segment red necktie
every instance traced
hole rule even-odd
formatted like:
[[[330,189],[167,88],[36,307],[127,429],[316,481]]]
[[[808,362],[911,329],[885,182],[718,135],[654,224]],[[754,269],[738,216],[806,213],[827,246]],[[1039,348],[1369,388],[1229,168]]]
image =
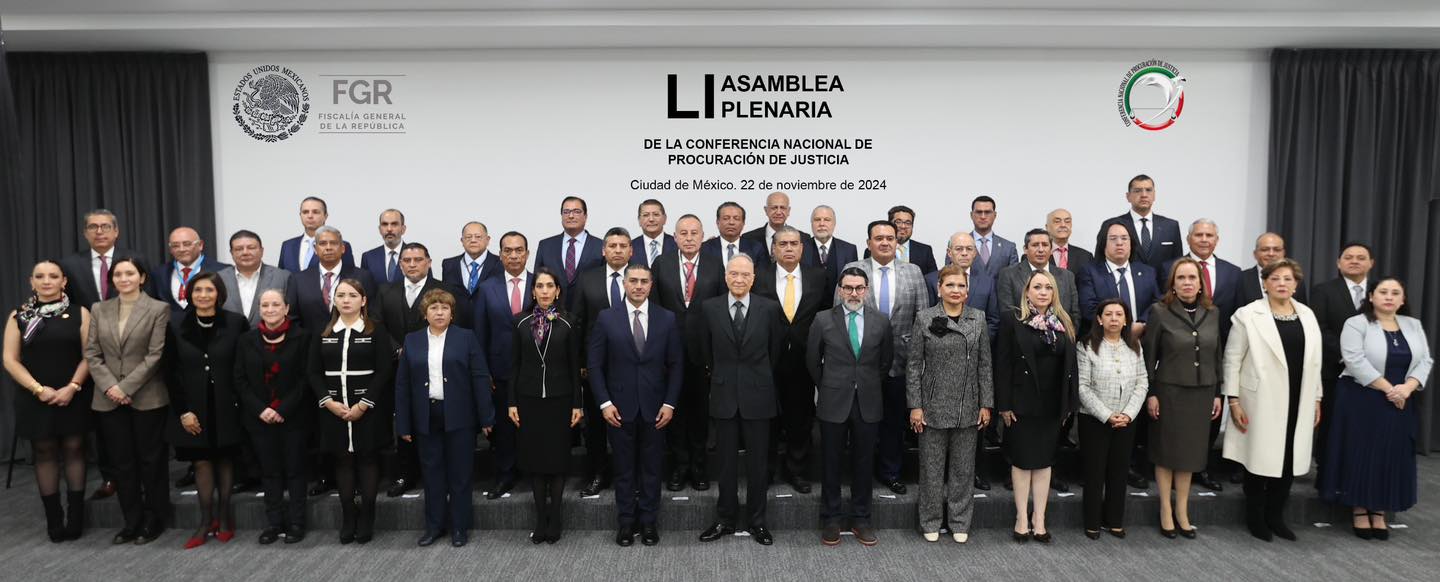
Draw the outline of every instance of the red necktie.
[[[182,276],[179,287],[178,300],[183,302],[188,300],[188,295],[187,290],[189,277],[192,269],[189,267],[184,267],[180,270],[182,271]]]
[[[694,272],[695,264],[692,262],[684,262],[685,272],[685,300],[687,307],[692,300],[695,285]]]
[[[99,255],[100,268],[99,271],[99,287],[101,300],[109,298],[110,289],[109,278],[109,268],[107,256],[103,255]]]
[[[1059,247],[1056,249],[1059,253],[1059,257],[1057,262],[1059,267],[1063,269],[1068,269],[1068,245],[1063,247]]]
[[[1202,274],[1204,290],[1206,294],[1207,298],[1213,298],[1213,285],[1211,275],[1208,266],[1208,262],[1200,261],[1200,265]]]
[[[328,310],[331,304],[331,298],[332,278],[333,274],[328,272],[324,274],[324,283],[322,287],[322,294],[324,302]]]

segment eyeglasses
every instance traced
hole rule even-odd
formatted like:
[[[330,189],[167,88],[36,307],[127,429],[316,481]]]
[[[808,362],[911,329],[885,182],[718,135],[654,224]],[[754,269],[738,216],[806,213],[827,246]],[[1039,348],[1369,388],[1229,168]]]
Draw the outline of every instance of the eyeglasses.
[[[841,291],[847,294],[857,294],[865,292],[869,287],[865,285],[855,286],[848,286],[842,285],[840,288]]]
[[[467,234],[462,236],[462,240],[482,240],[488,238],[488,234]]]
[[[179,241],[175,242],[169,243],[169,248],[173,250],[180,250],[193,248],[195,246],[200,242],[198,241]]]
[[[85,231],[92,233],[100,232],[101,233],[107,233],[116,230],[115,224],[109,223],[92,223],[85,226]]]
[[[909,220],[898,219],[890,221],[897,226],[913,226],[914,220]]]
[[[579,216],[585,214],[585,210],[578,208],[574,208],[570,209],[562,209],[561,212],[562,216]]]

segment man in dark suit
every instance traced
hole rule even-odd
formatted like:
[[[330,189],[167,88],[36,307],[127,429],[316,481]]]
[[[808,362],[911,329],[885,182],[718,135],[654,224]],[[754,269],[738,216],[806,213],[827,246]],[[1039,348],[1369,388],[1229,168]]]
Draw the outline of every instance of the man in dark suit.
[[[253,328],[261,321],[259,305],[264,291],[275,289],[282,292],[288,305],[294,305],[296,300],[294,286],[291,280],[292,274],[288,271],[263,263],[264,249],[259,235],[251,231],[242,229],[230,236],[230,252],[234,265],[221,270],[219,276],[229,291],[223,309],[244,315]],[[290,319],[298,318],[298,313],[291,311]]]
[[[443,289],[456,298],[456,304],[453,310],[453,329],[470,328],[473,320],[470,302],[464,300],[465,294],[462,289],[433,277],[431,271],[432,262],[427,247],[419,243],[406,243],[401,247],[398,262],[403,274],[401,282],[382,285],[376,301],[369,306],[369,313],[380,320],[396,347],[405,345],[405,335],[426,328],[425,314],[419,311],[419,299],[433,289]],[[387,497],[398,497],[418,485],[421,475],[417,452],[414,444],[398,440],[395,458],[390,470],[392,482],[387,491]]]
[[[820,420],[822,448],[822,543],[830,546],[839,545],[841,520],[840,470],[848,433],[850,445],[851,475],[851,529],[858,539],[870,546],[877,540],[869,518],[873,483],[871,478],[879,425],[883,417],[883,383],[893,362],[894,340],[888,319],[865,306],[869,278],[863,269],[849,268],[844,273],[839,286],[843,303],[817,314],[806,345],[804,361],[818,385],[816,415]]]
[[[549,268],[560,276],[562,288],[561,296],[566,310],[573,311],[575,307],[576,294],[571,291],[580,273],[603,263],[601,248],[603,243],[591,236],[585,228],[588,218],[588,206],[584,200],[575,196],[566,196],[562,202],[561,213],[563,232],[540,241],[537,247],[535,269]]]
[[[725,278],[728,294],[705,300],[702,309],[701,355],[711,376],[709,412],[715,424],[716,452],[721,464],[716,519],[698,538],[703,542],[711,542],[734,533],[739,516],[738,485],[738,464],[742,438],[746,448],[746,512],[751,539],[763,545],[773,545],[773,537],[765,523],[769,474],[767,451],[771,420],[778,414],[774,370],[784,348],[785,326],[780,304],[751,292],[755,274],[754,261],[747,255],[741,253],[727,263]]]
[[[157,292],[157,298],[168,303],[172,312],[172,319],[185,310],[189,303],[186,294],[189,280],[204,272],[218,272],[230,266],[208,257],[204,252],[205,242],[193,228],[181,226],[171,231],[168,242],[171,259],[164,264],[157,275],[153,287]]]
[[[767,253],[762,243],[752,239],[747,239],[742,236],[747,212],[737,202],[727,201],[717,207],[716,218],[718,236],[703,243],[701,252],[720,263],[725,264],[738,253],[745,253],[753,258]]]
[[[468,298],[474,299],[482,283],[501,276],[501,260],[493,253],[487,251],[490,238],[487,225],[473,221],[463,226],[461,239],[462,253],[442,260],[442,279],[446,282],[466,290]]]
[[[368,272],[376,285],[399,283],[403,277],[399,263],[401,249],[405,243],[403,237],[407,229],[404,215],[399,210],[391,208],[380,213],[378,230],[382,238],[382,244],[363,253],[360,262],[361,268]]]
[[[970,234],[977,244],[977,257],[975,265],[989,275],[992,280],[998,280],[999,273],[1003,268],[1019,261],[1019,255],[1015,243],[992,232],[997,215],[997,204],[991,196],[981,195],[972,200],[970,216],[972,221],[973,228]]]
[[[1266,297],[1261,274],[1264,267],[1275,261],[1286,258],[1286,247],[1284,238],[1274,232],[1266,232],[1257,237],[1253,251],[1255,266],[1242,271],[1239,287],[1237,291],[1237,306],[1243,306]],[[1301,286],[1296,289],[1292,298],[1306,305],[1310,304],[1308,288]]]
[[[309,196],[301,200],[300,215],[304,231],[302,235],[283,241],[278,262],[278,267],[297,274],[313,265],[315,256],[315,234],[320,227],[325,226],[328,219],[328,205],[321,197]],[[347,242],[343,252],[343,262],[348,265],[354,263],[353,252]]]
[[[529,258],[528,239],[520,232],[510,231],[500,238],[500,253],[504,272],[483,282],[474,299],[474,330],[486,352],[493,383],[492,400],[496,410],[508,408],[510,387],[513,376],[513,330],[516,317],[533,309],[533,274],[524,270]],[[498,422],[490,434],[490,441],[496,482],[486,495],[489,500],[499,499],[514,488],[516,456],[516,427],[513,423]]]
[[[630,234],[625,228],[616,227],[610,229],[602,240],[603,264],[580,273],[573,286],[575,295],[573,312],[586,338],[601,313],[624,302],[624,267],[630,263],[632,248]],[[593,391],[586,389],[584,401],[586,420],[584,424],[584,436],[587,454],[587,483],[580,492],[585,496],[596,495],[611,485],[610,464],[606,449],[606,429]]]
[[[1094,255],[1087,249],[1069,244],[1073,232],[1072,217],[1069,211],[1063,208],[1051,211],[1046,217],[1046,230],[1050,233],[1053,244],[1053,249],[1051,255],[1051,263],[1060,268],[1068,270],[1078,278],[1088,264],[1094,261]]]
[[[833,290],[838,282],[840,268],[859,259],[857,246],[834,236],[836,224],[836,214],[832,207],[820,205],[813,210],[811,216],[812,238],[807,241],[802,264],[813,266],[817,265],[823,267],[827,272],[826,288]]]
[[[337,285],[344,279],[355,279],[361,283],[367,296],[372,298],[376,296],[375,286],[368,273],[343,260],[344,242],[340,231],[327,225],[316,229],[314,246],[316,259],[309,268],[294,276],[297,303],[291,308],[298,312],[300,325],[316,334],[328,325],[331,317],[330,305]]]
[[[957,232],[950,237],[946,250],[947,255],[946,264],[958,264],[965,272],[970,285],[966,305],[983,310],[989,335],[993,339],[998,331],[1000,311],[994,282],[987,273],[973,267],[977,251],[974,239],[969,233]],[[938,303],[938,271],[926,275],[928,305],[932,306]]]
[[[1315,285],[1311,294],[1312,302],[1308,305],[1313,311],[1321,331],[1323,363],[1321,372],[1323,395],[1321,401],[1320,421],[1315,430],[1313,458],[1323,464],[1328,438],[1329,419],[1332,418],[1336,381],[1345,368],[1340,348],[1340,336],[1348,319],[1358,314],[1361,306],[1375,286],[1368,276],[1375,263],[1371,248],[1365,243],[1351,240],[1343,245],[1336,263],[1340,276]]]
[[[754,294],[778,301],[781,305],[786,329],[784,352],[775,367],[776,379],[780,393],[781,413],[770,449],[777,451],[782,440],[785,446],[780,465],[782,479],[800,494],[807,494],[812,490],[807,476],[814,418],[815,384],[806,366],[804,357],[810,328],[817,314],[832,304],[833,290],[825,286],[825,271],[819,266],[802,266],[801,260],[804,247],[799,230],[784,224],[775,234],[770,255],[776,260],[773,264],[762,264],[755,275]]]
[[[752,256],[758,266],[775,261],[770,253],[773,243],[774,237],[782,226],[788,226],[788,221],[791,211],[790,200],[787,193],[776,191],[767,196],[764,208],[767,220],[765,225],[742,234],[742,239],[751,241],[752,245],[757,245],[759,255]],[[811,237],[798,229],[803,241]]]
[[[703,224],[698,217],[688,214],[677,220],[675,235],[677,246],[676,252],[663,254],[655,260],[651,300],[675,314],[685,345],[684,375],[680,406],[676,410],[667,435],[670,472],[665,487],[671,491],[681,491],[687,479],[696,491],[709,489],[707,469],[709,422],[708,408],[709,380],[699,346],[701,307],[705,299],[725,294],[724,269],[719,259],[702,255],[701,248],[704,239]]]
[[[931,246],[912,239],[915,216],[914,212],[909,206],[899,205],[890,208],[887,214],[887,219],[897,228],[897,238],[896,255],[900,260],[914,264],[921,269],[922,274],[938,272],[938,268]],[[868,259],[870,255],[868,248],[864,255]]]
[[[663,430],[672,419],[682,388],[683,356],[682,338],[673,313],[648,301],[653,283],[650,268],[644,265],[632,264],[625,268],[625,302],[601,312],[588,339],[587,366],[590,384],[600,407],[613,449],[618,529],[616,543],[622,546],[632,546],[638,520],[643,545],[652,546],[660,542],[656,525],[660,498],[661,470],[665,450]]]
[[[1140,173],[1127,183],[1126,197],[1131,207],[1129,212],[1106,220],[1098,231],[1096,245],[1098,255],[1105,246],[1110,225],[1121,224],[1128,230],[1131,241],[1131,261],[1144,263],[1159,274],[1165,262],[1178,258],[1182,254],[1180,227],[1176,220],[1152,213],[1156,197],[1155,183],[1151,177]]]
[[[674,251],[676,246],[674,237],[664,232],[667,217],[663,203],[654,199],[647,199],[640,204],[637,214],[637,219],[642,233],[632,240],[632,263],[651,266],[656,258],[663,253]]]
[[[1068,269],[1054,268],[1050,261],[1052,252],[1050,235],[1044,229],[1031,229],[1024,236],[1025,260],[1002,269],[996,283],[997,299],[1002,316],[1016,313],[1025,292],[1026,286],[1033,272],[1042,270],[1048,272],[1055,278],[1059,295],[1059,304],[1072,316],[1078,312],[1080,303],[1074,275]]]

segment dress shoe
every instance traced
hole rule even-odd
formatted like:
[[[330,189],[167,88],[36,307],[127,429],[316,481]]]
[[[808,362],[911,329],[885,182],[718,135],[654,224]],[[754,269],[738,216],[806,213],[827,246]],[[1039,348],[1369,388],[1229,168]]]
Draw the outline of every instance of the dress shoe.
[[[446,532],[440,531],[428,531],[417,540],[417,545],[423,547],[427,547],[432,545],[444,536]]]
[[[104,481],[92,494],[90,497],[91,500],[98,500],[107,498],[113,496],[116,491],[116,484],[112,481]]]
[[[181,478],[177,479],[174,485],[177,488],[183,488],[190,487],[195,485],[195,471],[193,466],[187,468],[186,473]]]
[[[902,482],[897,479],[893,480],[882,480],[882,483],[896,495],[902,495],[906,494],[907,490],[906,486]]]
[[[774,541],[772,535],[768,529],[763,526],[759,526],[755,527],[751,527],[748,531],[755,542],[767,546],[772,545]]]
[[[988,479],[981,474],[977,473],[974,478],[974,489],[981,491],[989,491],[991,488],[991,484]]]
[[[940,537],[939,532],[925,532],[921,535],[925,541],[933,543],[938,541]],[[838,545],[838,530],[837,532],[836,542]]]
[[[668,491],[675,492],[683,490],[685,486],[685,474],[679,470],[671,473],[665,483],[665,487]]]
[[[165,527],[157,525],[151,525],[153,526],[141,528],[134,540],[134,545],[146,545],[158,539],[163,534]]]
[[[1149,489],[1149,480],[1136,471],[1132,468],[1128,473],[1126,481],[1129,487],[1137,489]]]
[[[414,483],[404,478],[399,478],[394,481],[387,490],[386,493],[387,497],[392,498],[399,497],[415,487]]]
[[[1106,531],[1118,539],[1124,539],[1127,535],[1125,528],[1106,528]],[[1193,537],[1193,532],[1196,531],[1192,528],[1189,532],[1192,532],[1189,537]],[[1181,534],[1184,535],[1184,530],[1181,530]]]
[[[657,527],[654,523],[650,524],[641,525],[641,531],[640,535],[642,544],[646,546],[654,546],[658,544],[660,540]]]
[[[598,496],[601,492],[610,487],[610,480],[608,476],[601,474],[592,477],[585,486],[581,489],[580,494],[585,497]]]
[[[456,548],[463,547],[468,543],[468,532],[462,531],[458,531],[451,534],[451,545]]]
[[[1048,532],[1042,533],[1037,532],[1033,534],[1033,538],[1036,542],[1044,544],[1049,544],[1053,540],[1051,533],[1047,531]]]
[[[496,500],[501,498],[507,493],[513,490],[514,486],[514,481],[506,479],[498,481],[495,485],[486,495],[486,499],[491,500]]]
[[[812,490],[812,486],[803,477],[793,476],[787,477],[787,482],[797,493],[804,494],[809,494]]]
[[[1092,540],[1099,540],[1101,533],[1099,530],[1092,530],[1086,529],[1083,534],[1088,538]]]
[[[546,536],[538,531],[532,531],[530,538],[531,543],[537,545],[542,543],[546,541]]]
[[[261,484],[260,478],[250,478],[237,481],[232,487],[232,493],[242,493],[255,490],[259,488]]]
[[[710,526],[700,534],[699,541],[704,542],[712,542],[735,533],[735,527],[717,522]]]
[[[312,497],[323,495],[335,489],[333,482],[326,480],[319,481],[308,490],[308,495]]]
[[[839,545],[841,541],[839,524],[834,522],[827,522],[822,529],[822,544],[826,546],[835,546]]]
[[[633,526],[627,525],[619,528],[615,538],[616,544],[622,547],[629,547],[633,545],[635,536],[635,532]]]
[[[305,539],[306,535],[306,531],[304,527],[297,525],[291,525],[285,530],[284,537],[284,544],[294,544],[299,543]]]
[[[257,542],[262,545],[267,545],[272,544],[279,540],[282,534],[282,528],[272,526],[264,529],[260,534]]]
[[[1162,526],[1159,529],[1161,535],[1168,539],[1174,539],[1177,537],[1177,533],[1175,529],[1167,529]]]
[[[692,473],[690,480],[690,484],[693,489],[697,491],[707,491],[710,487],[710,482],[707,474],[703,471],[696,471]]]
[[[1195,539],[1198,534],[1198,530],[1193,527],[1188,529],[1177,527],[1177,533],[1182,537],[1189,539]]]
[[[1388,525],[1375,526],[1372,518],[1370,521],[1372,527],[1371,536],[1378,541],[1388,541],[1390,535],[1390,531]],[[1367,518],[1380,517],[1383,519],[1385,516],[1385,512],[1367,512]]]
[[[1223,491],[1223,485],[1217,480],[1212,477],[1209,472],[1202,471],[1194,475],[1194,479],[1195,483],[1209,490],[1217,492]]]
[[[875,546],[878,542],[878,538],[873,527],[867,524],[858,524],[852,527],[852,532],[857,541],[866,546]]]
[[[1291,541],[1296,541],[1298,536],[1285,524],[1282,518],[1276,516],[1266,520],[1266,524],[1270,530],[1277,537]]]
[[[1063,493],[1071,491],[1068,485],[1057,476],[1052,473],[1050,486],[1052,490]]]
[[[1034,536],[1033,531],[1017,532],[1012,530],[1012,539],[1018,543],[1025,543],[1031,540]]]
[[[138,537],[138,533],[136,531],[127,529],[121,529],[112,539],[112,544],[116,545],[125,544],[130,544]]]

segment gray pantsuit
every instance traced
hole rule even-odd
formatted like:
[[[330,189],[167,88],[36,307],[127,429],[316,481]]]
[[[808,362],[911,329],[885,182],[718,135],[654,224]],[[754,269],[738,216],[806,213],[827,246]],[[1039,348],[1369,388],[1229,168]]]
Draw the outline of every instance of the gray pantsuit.
[[[959,428],[941,429],[928,427],[919,434],[919,450],[920,480],[921,484],[940,483],[939,487],[920,486],[918,512],[920,529],[924,532],[938,532],[943,522],[942,501],[949,511],[950,531],[958,533],[968,533],[973,515],[973,479],[975,471],[975,449],[978,432],[974,425]]]

